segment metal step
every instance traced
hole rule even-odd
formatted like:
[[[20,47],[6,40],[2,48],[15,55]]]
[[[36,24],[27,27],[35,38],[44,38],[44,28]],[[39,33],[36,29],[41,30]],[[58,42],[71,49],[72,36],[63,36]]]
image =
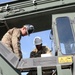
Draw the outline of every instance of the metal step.
[[[66,68],[72,65],[72,62],[67,62],[69,61],[65,62],[64,60],[64,63],[61,63],[59,60],[59,58],[64,59],[62,57],[52,56],[50,57],[42,57],[32,58],[22,59],[19,63],[18,67],[17,68],[23,71],[36,70],[38,66],[40,66],[44,69],[42,70],[55,69],[56,69],[56,66],[61,65],[62,68]],[[69,57],[66,58],[70,59]],[[65,57],[66,57],[66,56],[65,55]],[[68,59],[66,59],[66,60],[67,60]],[[62,60],[61,59],[61,61],[62,61]]]
[[[6,60],[4,61],[8,61],[12,66],[16,68],[18,64],[19,60],[19,58],[12,52],[0,41],[0,56],[1,56]]]

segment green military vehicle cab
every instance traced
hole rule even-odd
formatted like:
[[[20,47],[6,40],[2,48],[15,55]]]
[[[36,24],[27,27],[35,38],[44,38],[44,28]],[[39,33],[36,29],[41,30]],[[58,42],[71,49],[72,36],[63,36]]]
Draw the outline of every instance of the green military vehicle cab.
[[[35,71],[33,70],[37,70],[37,75],[42,75],[42,70],[47,70],[49,69],[54,70],[54,74],[52,75],[75,75],[75,9],[75,0],[31,0],[23,0],[21,1],[19,0],[17,1],[8,2],[0,4],[0,39],[1,39],[5,32],[9,29],[13,27],[20,27],[25,24],[29,24],[27,23],[34,25],[35,29],[35,31],[34,33],[45,30],[51,29],[52,33],[51,33],[52,35],[51,40],[53,40],[53,44],[54,44],[53,48],[55,52],[53,56],[49,57],[45,57],[41,58],[42,57],[36,58],[21,59],[21,61],[19,61],[19,58],[14,55],[16,54],[14,54],[7,49],[0,41],[0,75],[21,75],[22,72],[28,72],[30,70]]]

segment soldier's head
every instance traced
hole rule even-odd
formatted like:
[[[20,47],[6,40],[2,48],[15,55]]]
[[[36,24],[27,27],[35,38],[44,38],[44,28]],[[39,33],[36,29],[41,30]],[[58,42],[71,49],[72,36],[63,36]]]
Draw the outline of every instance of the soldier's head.
[[[27,25],[24,25],[21,29],[22,36],[29,35],[34,31],[34,26],[29,24],[25,24]]]
[[[42,39],[41,38],[37,36],[37,37],[34,38],[34,43],[37,49],[40,50],[42,47]]]

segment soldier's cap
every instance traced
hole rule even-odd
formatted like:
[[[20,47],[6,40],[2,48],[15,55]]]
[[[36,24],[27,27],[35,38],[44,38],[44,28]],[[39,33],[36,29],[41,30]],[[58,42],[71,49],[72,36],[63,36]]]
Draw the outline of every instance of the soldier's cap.
[[[23,26],[27,28],[27,35],[29,35],[34,32],[34,26],[30,24],[27,24]]]

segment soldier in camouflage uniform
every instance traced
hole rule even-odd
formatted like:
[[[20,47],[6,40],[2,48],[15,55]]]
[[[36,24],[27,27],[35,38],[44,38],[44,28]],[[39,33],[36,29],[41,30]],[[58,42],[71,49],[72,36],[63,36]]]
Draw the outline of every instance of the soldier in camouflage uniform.
[[[9,50],[10,50],[18,56],[20,60],[22,58],[22,54],[21,50],[20,43],[21,36],[25,36],[31,34],[32,33],[34,29],[33,25],[25,25],[21,28],[17,28],[15,27],[13,28],[8,30],[1,40],[3,44],[9,48]]]
[[[46,46],[42,46],[42,39],[39,37],[35,37],[34,42],[34,43],[36,47],[30,54],[30,58],[37,57],[41,57],[41,54],[48,54],[52,55],[51,50]]]
[[[42,46],[42,39],[39,37],[35,37],[34,42],[34,43],[36,47],[30,54],[30,58],[42,57],[41,56],[41,54],[50,54],[51,57],[52,55],[51,50],[46,46]],[[37,72],[31,72],[31,71],[26,75],[37,75]],[[46,71],[43,71],[43,75],[50,75],[50,73],[46,73]]]

